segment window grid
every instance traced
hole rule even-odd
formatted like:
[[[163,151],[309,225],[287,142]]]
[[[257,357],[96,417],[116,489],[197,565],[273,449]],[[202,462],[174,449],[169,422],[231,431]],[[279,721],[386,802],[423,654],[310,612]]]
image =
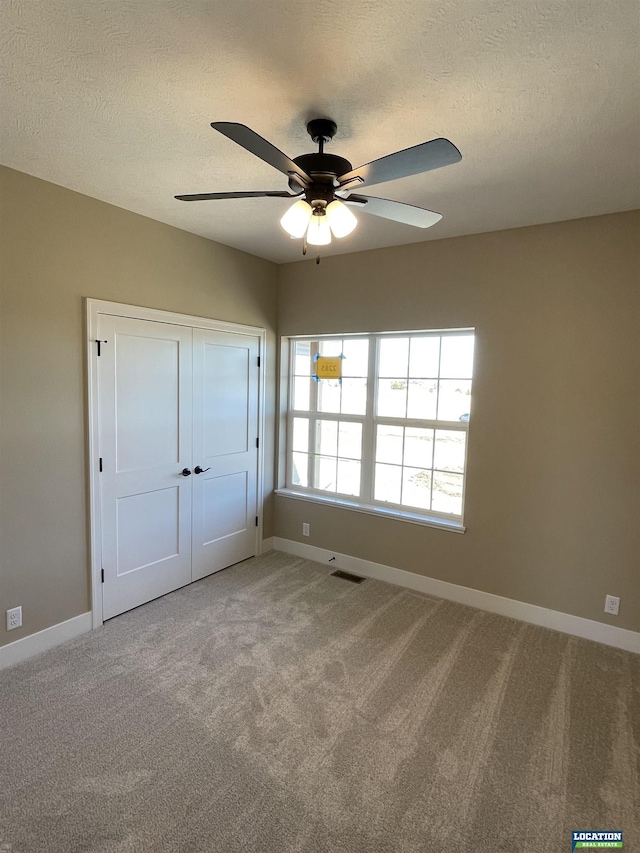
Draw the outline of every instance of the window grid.
[[[461,520],[463,514],[468,444],[468,421],[438,420],[441,400],[442,346],[445,338],[461,335],[474,336],[474,331],[470,329],[448,332],[381,334],[366,336],[334,336],[318,339],[291,339],[290,394],[291,406],[288,413],[286,483],[288,487],[324,497],[329,496],[404,514]],[[319,383],[310,379],[309,410],[293,409],[294,378],[302,375],[294,373],[298,343],[309,343],[309,378],[313,372],[313,356],[321,351],[321,344],[329,341],[338,343],[342,351],[345,340],[364,339],[369,340],[366,409],[363,415],[347,413],[318,411]],[[335,421],[339,432],[341,422],[360,423],[362,428],[362,452],[360,462],[360,487],[358,495],[338,491],[338,461],[349,457],[340,457],[339,434],[334,459],[336,468],[335,490],[328,491],[313,486],[316,462],[320,456],[317,435],[319,421]],[[415,339],[439,337],[436,384],[436,405],[435,418],[408,418],[409,386],[411,375],[411,349]],[[408,342],[405,376],[397,378],[406,381],[405,417],[377,416],[379,381],[378,373],[380,362],[380,349],[382,342],[394,338],[407,338]],[[294,418],[308,419],[309,433],[307,460],[307,487],[294,484],[292,476],[292,427]],[[459,432],[464,435],[464,453],[460,471],[436,467],[437,432]],[[406,432],[411,429],[431,430],[432,434],[431,465],[420,469],[405,464]],[[404,472],[408,469],[427,471],[430,477],[429,509],[402,503],[405,486]],[[437,476],[461,478],[460,513],[433,509],[433,490]],[[400,470],[400,503],[380,500],[374,497],[376,464],[387,464]],[[377,462],[378,430],[379,426],[397,426],[403,428],[400,464]],[[454,378],[446,375],[447,382],[459,381],[471,383],[471,377]],[[342,387],[340,397],[342,409]]]

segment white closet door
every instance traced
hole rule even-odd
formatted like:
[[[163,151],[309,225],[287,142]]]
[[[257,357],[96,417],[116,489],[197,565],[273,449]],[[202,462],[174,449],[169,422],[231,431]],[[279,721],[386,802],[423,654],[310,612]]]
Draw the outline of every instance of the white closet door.
[[[194,390],[193,395],[194,437],[193,456],[193,500],[192,579],[196,580],[256,554],[257,540],[256,514],[257,508],[258,367],[257,363],[259,338],[224,332],[193,329]]]
[[[102,515],[103,618],[107,619],[191,582],[191,501],[193,476],[182,476],[182,470],[191,470],[192,452],[192,328],[103,315],[99,320],[99,338],[104,341],[98,361],[99,400],[99,441],[102,469],[100,476]]]

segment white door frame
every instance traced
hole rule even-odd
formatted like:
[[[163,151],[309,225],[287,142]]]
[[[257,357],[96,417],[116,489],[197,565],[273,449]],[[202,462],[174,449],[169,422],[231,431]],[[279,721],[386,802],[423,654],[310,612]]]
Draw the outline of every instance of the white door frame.
[[[231,333],[255,336],[260,340],[258,349],[260,361],[258,389],[258,422],[259,444],[257,480],[257,499],[258,525],[256,529],[256,555],[262,554],[263,522],[263,484],[264,450],[265,399],[266,335],[264,328],[181,314],[166,311],[88,298],[85,301],[87,337],[88,443],[90,542],[90,575],[93,629],[100,627],[103,623],[101,564],[101,543],[102,539],[101,518],[101,501],[99,483],[99,444],[98,437],[99,411],[97,361],[97,332],[99,315],[110,315]],[[104,343],[100,346],[108,346],[109,342]]]

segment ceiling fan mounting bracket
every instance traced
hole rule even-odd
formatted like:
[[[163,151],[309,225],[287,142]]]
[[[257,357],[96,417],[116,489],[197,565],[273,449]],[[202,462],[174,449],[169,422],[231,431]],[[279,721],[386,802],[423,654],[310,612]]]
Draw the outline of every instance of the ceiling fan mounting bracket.
[[[331,120],[322,118],[318,118],[308,122],[307,127],[307,131],[315,144],[330,142],[337,131],[337,124]]]

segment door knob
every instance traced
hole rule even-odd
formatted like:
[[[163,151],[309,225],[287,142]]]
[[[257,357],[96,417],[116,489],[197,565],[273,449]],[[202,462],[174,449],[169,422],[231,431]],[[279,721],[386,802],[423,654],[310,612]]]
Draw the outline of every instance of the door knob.
[[[191,470],[185,467],[182,471],[181,474],[182,476],[187,477],[191,475]]]
[[[210,470],[210,466],[204,469],[202,468],[198,465],[194,470],[196,474],[200,474]]]

